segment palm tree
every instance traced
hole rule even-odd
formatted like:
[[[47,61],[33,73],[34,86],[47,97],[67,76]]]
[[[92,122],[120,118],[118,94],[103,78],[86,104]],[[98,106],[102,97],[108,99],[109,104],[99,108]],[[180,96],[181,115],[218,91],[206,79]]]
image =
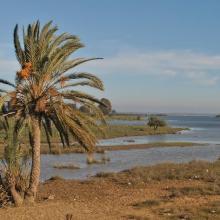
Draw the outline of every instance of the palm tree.
[[[71,59],[70,55],[77,50],[84,47],[77,36],[64,33],[56,36],[58,28],[50,22],[46,24],[41,28],[39,21],[35,23],[28,25],[27,29],[23,31],[23,44],[20,43],[18,32],[18,25],[15,26],[14,33],[14,44],[16,56],[21,68],[16,75],[15,84],[2,79],[1,78],[0,82],[11,86],[13,89],[1,97],[2,100],[9,99],[9,109],[7,115],[15,117],[15,131],[25,124],[29,130],[29,136],[32,153],[32,162],[29,187],[25,197],[27,201],[33,202],[36,197],[40,174],[40,157],[41,135],[42,128],[45,129],[45,133],[50,147],[50,138],[52,134],[52,128],[56,127],[64,147],[70,144],[70,133],[75,140],[89,152],[94,150],[96,143],[96,138],[92,131],[91,127],[98,127],[97,122],[97,118],[104,121],[104,117],[96,104],[102,104],[101,101],[87,93],[78,90],[79,86],[87,86],[102,90],[104,89],[102,81],[98,77],[86,72],[69,72],[75,67],[90,60],[101,59],[99,58],[90,58],[92,59],[81,58]],[[88,107],[93,112],[92,116],[72,107],[75,103],[78,106],[83,105]],[[6,91],[1,90],[2,94]]]
[[[8,196],[8,201],[6,202],[12,201],[17,207],[23,203],[23,198],[22,194],[26,191],[28,184],[29,175],[26,168],[27,163],[27,158],[25,153],[21,147],[21,143],[20,139],[22,128],[18,130],[13,125],[13,121],[11,120],[9,121],[7,117],[3,118],[0,118],[0,126],[1,130],[4,130],[4,147],[5,145],[4,153],[4,157],[0,160],[3,167],[1,171],[0,178],[0,183],[1,187]]]

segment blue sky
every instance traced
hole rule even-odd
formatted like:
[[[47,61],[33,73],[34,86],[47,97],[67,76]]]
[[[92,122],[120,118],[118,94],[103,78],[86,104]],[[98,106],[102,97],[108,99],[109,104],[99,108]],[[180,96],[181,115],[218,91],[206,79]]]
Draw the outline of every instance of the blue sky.
[[[210,113],[220,112],[220,1],[216,0],[203,1],[199,0],[80,0],[44,0],[33,1],[21,0],[17,1],[8,0],[1,4],[0,15],[0,75],[9,79],[13,79],[17,66],[12,43],[12,31],[17,22],[21,27],[38,19],[43,23],[52,20],[59,26],[60,32],[68,32],[79,36],[86,46],[74,56],[97,57],[104,57],[103,61],[98,61],[81,66],[80,70],[86,70],[98,75],[105,82],[105,92],[101,93],[93,90],[91,92],[99,97],[108,97],[112,102],[114,107],[117,111],[152,112],[177,112]]]

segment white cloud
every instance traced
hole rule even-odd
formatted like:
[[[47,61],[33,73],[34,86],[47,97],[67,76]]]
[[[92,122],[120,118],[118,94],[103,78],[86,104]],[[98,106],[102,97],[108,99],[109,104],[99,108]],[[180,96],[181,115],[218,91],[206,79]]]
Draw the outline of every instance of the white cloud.
[[[204,85],[214,85],[220,81],[220,55],[212,55],[197,53],[187,50],[182,51],[169,51],[143,52],[139,53],[136,51],[131,51],[124,53],[120,53],[112,57],[108,57],[101,61],[91,63],[87,64],[87,68],[88,67],[96,72],[102,73],[121,74],[140,74],[160,76],[171,77],[177,77],[179,76],[184,77],[196,83]]]

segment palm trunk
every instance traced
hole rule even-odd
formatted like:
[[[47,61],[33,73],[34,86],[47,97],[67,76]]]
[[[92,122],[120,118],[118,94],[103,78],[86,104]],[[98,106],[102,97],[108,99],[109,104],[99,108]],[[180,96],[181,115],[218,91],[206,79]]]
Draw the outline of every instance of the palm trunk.
[[[10,192],[12,197],[14,201],[15,206],[17,206],[17,207],[22,205],[23,201],[23,199],[21,195],[19,194],[15,188],[15,186],[11,186],[13,187],[10,187]]]
[[[29,187],[26,193],[25,200],[32,203],[35,201],[37,191],[39,183],[40,175],[40,146],[41,138],[40,123],[39,118],[35,116],[36,117],[32,117],[31,124],[32,122],[32,132],[33,136],[32,151],[32,164],[31,169],[30,182]]]

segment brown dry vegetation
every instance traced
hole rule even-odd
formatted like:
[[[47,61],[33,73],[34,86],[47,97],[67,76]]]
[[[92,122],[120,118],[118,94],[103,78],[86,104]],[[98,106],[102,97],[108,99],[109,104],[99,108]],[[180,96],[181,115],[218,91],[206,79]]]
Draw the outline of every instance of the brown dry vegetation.
[[[184,130],[188,130],[188,128],[175,128],[167,126],[168,127],[159,127],[156,131],[152,128],[151,128],[146,125],[110,125],[106,126],[101,126],[102,129],[106,135],[104,135],[99,131],[94,128],[93,131],[95,135],[96,135],[98,139],[109,138],[113,138],[131,136],[139,136],[152,135],[171,134],[175,134],[179,132]],[[54,143],[60,143],[60,139],[59,134],[53,127],[53,135],[51,138],[51,142]],[[21,136],[23,137],[22,142],[24,143],[28,143],[28,133],[25,129],[22,133],[21,131]],[[47,143],[46,135],[44,131],[42,131],[41,138],[41,142],[43,143]],[[4,137],[4,131],[0,129],[0,145],[4,144],[3,143]],[[75,140],[71,137],[70,136],[70,141],[74,142]]]
[[[41,185],[37,204],[33,206],[14,208],[6,208],[0,210],[0,220],[31,220],[65,220],[72,217],[73,220],[101,219],[118,220],[116,219],[151,220],[155,220],[160,219],[165,220],[184,219],[201,220],[205,219],[216,220],[220,219],[220,160],[214,163],[202,162],[193,162],[186,164],[165,164],[148,167],[139,167],[118,173],[100,173],[95,177],[87,181],[64,180],[60,178],[54,178]]]
[[[118,137],[133,136],[141,136],[150,135],[169,134],[175,134],[183,130],[187,130],[187,128],[182,128],[164,127],[158,127],[158,129],[156,130],[147,126],[141,125],[110,125],[104,130],[106,131],[106,135],[104,138],[114,138]],[[100,136],[100,133],[95,134],[100,138],[103,138],[103,137],[104,136]]]
[[[106,119],[109,120],[121,120],[134,121],[139,120],[137,121],[141,120],[144,121],[142,120],[146,120],[146,114],[144,117],[144,115],[128,114],[114,114],[106,116]]]
[[[152,142],[154,143],[140,144],[135,144],[123,145],[105,146],[100,146],[99,148],[100,150],[104,148],[107,151],[126,150],[141,149],[145,149],[159,147],[188,147],[197,146],[201,146],[205,145],[201,143],[185,142]]]
[[[205,145],[201,143],[185,142],[153,142],[155,143],[139,144],[120,145],[108,146],[98,146],[96,149],[96,153],[103,153],[106,151],[126,150],[141,149],[145,149],[159,147],[185,147],[200,146]],[[47,145],[43,145],[42,143],[41,149],[41,153],[44,154],[59,154],[78,153],[86,153],[85,149],[81,149],[83,148],[77,145],[74,145],[70,147],[66,148],[62,148],[60,143],[58,143],[53,145],[52,144],[51,152],[49,149]]]
[[[59,169],[74,169],[72,170],[76,169],[80,169],[80,167],[76,165],[72,164],[56,164],[52,166],[54,167],[52,168]]]

